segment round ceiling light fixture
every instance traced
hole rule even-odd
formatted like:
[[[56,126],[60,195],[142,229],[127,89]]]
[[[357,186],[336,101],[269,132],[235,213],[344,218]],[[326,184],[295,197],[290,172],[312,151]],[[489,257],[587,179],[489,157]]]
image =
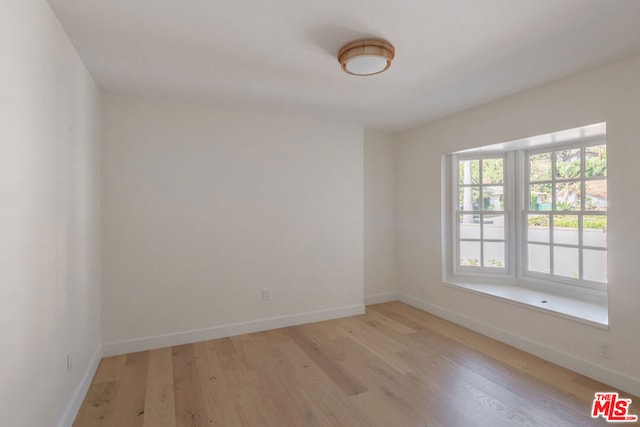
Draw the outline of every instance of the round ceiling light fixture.
[[[378,74],[387,70],[390,66],[391,62],[395,55],[395,48],[389,43],[385,41],[376,39],[365,39],[348,43],[339,50],[337,57],[343,69],[346,73],[358,76],[366,76]]]

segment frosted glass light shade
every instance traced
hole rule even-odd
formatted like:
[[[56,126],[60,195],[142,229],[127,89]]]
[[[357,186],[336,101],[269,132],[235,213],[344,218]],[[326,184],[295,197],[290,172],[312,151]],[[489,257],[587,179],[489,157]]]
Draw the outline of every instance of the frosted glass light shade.
[[[344,63],[345,71],[351,74],[358,75],[371,75],[379,73],[387,69],[390,64],[390,61],[383,57],[370,55],[363,55],[354,57]]]
[[[380,40],[359,40],[348,44],[342,47],[338,53],[338,60],[341,64],[344,71],[352,75],[365,76],[377,74],[387,70],[390,66],[395,54],[395,49],[390,43]]]

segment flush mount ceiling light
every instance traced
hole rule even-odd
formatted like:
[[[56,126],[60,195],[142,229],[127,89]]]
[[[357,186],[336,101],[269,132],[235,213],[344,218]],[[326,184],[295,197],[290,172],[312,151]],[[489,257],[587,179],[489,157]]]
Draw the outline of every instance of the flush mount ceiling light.
[[[339,51],[337,57],[344,71],[349,74],[360,76],[366,76],[378,74],[388,69],[395,54],[395,49],[391,44],[383,40],[371,39],[365,39],[352,42],[345,45]]]

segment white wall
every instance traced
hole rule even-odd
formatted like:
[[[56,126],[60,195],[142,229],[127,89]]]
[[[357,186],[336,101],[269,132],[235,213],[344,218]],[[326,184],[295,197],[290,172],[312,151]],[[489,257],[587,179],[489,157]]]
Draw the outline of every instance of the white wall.
[[[364,288],[365,302],[370,303],[380,302],[395,298],[396,288],[395,229],[395,163],[393,143],[393,134],[374,131],[365,131],[364,136]]]
[[[104,94],[102,106],[103,175],[102,202],[103,227],[102,330],[106,354],[247,330],[242,328],[214,329],[245,322],[329,311],[326,316],[344,314],[332,311],[341,308],[362,311],[363,295],[363,132],[359,127],[322,121],[204,107],[175,102]],[[271,301],[261,301],[261,288],[270,288]],[[179,334],[165,340],[152,338],[168,334]],[[312,318],[302,316],[292,320],[296,321]],[[204,329],[203,334],[186,333]]]
[[[99,92],[46,2],[41,0],[0,1],[0,378],[0,424],[13,427],[52,426],[64,419],[71,420],[98,359],[100,345],[99,256]],[[72,351],[72,369],[67,373],[66,360],[68,351]]]
[[[640,323],[640,292],[637,253],[640,231],[637,214],[640,210],[640,182],[636,179],[640,157],[640,56],[625,61],[572,76],[558,81],[424,126],[400,135],[397,147],[397,220],[399,231],[397,242],[399,286],[400,292],[424,302],[426,307],[543,356],[640,395],[640,343],[637,330]],[[467,148],[511,140],[603,121],[607,122],[609,189],[609,311],[610,327],[607,331],[486,297],[443,286],[441,266],[441,154]],[[613,360],[603,360],[598,357],[598,344],[600,340],[612,343]]]

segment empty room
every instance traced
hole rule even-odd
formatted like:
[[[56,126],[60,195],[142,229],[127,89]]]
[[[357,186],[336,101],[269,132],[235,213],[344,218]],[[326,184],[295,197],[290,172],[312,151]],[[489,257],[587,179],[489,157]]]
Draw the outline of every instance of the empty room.
[[[634,177],[640,152],[640,0],[565,0],[249,1],[209,0],[0,0],[0,427],[93,426],[569,426],[637,423],[640,412],[640,273],[635,270],[640,239],[640,187]]]

